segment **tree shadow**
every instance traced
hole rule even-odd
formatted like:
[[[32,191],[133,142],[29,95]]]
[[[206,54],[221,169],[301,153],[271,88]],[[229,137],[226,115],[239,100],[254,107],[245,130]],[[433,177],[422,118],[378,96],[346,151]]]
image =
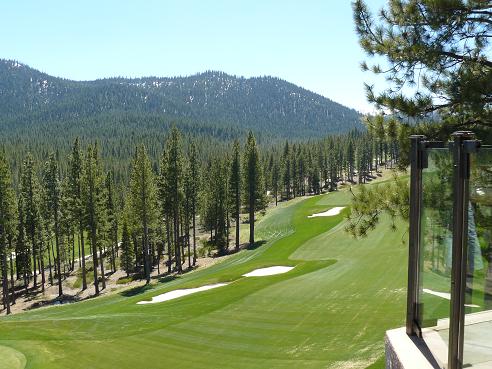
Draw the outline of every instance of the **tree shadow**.
[[[266,243],[268,241],[264,240],[260,240],[262,241],[258,241],[252,244],[247,244],[249,245],[245,248],[249,250],[254,250],[260,247]]]
[[[60,305],[81,301],[81,298],[78,296],[67,295],[63,295],[57,297],[50,300],[40,301],[35,303],[30,306],[29,306],[24,310],[31,310],[39,308],[45,306],[56,305]]]
[[[145,285],[144,285],[133,288],[123,291],[119,293],[122,296],[127,297],[131,297],[144,293],[149,290],[153,288],[153,287],[147,284]]]
[[[159,276],[158,278],[158,282],[161,283],[170,282],[180,277],[176,276],[177,275],[165,275],[163,276]]]

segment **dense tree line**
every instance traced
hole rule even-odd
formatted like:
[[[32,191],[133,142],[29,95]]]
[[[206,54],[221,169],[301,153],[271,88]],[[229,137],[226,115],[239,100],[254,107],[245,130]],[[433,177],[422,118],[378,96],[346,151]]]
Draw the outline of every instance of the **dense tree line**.
[[[268,205],[296,197],[336,190],[341,183],[363,183],[374,177],[381,166],[391,167],[397,163],[400,155],[398,136],[407,129],[394,121],[373,119],[365,132],[353,131],[343,136],[329,136],[321,140],[306,142],[286,142],[261,149],[251,131],[243,142],[237,140],[227,145],[210,148],[173,127],[166,138],[158,160],[153,159],[147,147],[141,143],[135,147],[129,169],[128,181],[115,181],[114,171],[105,164],[98,143],[84,145],[76,138],[68,155],[62,157],[56,149],[47,155],[45,163],[37,163],[32,153],[27,153],[20,166],[17,184],[13,180],[11,153],[0,152],[0,205],[2,209],[0,220],[0,245],[4,303],[7,308],[19,294],[32,290],[44,290],[47,284],[57,285],[59,297],[63,295],[63,280],[77,269],[81,279],[81,290],[87,289],[91,279],[96,296],[106,285],[107,274],[121,268],[130,276],[150,281],[155,268],[160,275],[163,264],[165,273],[180,273],[195,266],[197,261],[197,234],[207,235],[206,247],[215,249],[219,256],[241,248],[239,228],[244,221],[249,225],[249,245],[255,244],[255,222],[257,214],[265,211]]]
[[[218,72],[208,72],[186,77],[163,78],[153,77],[135,79],[117,78],[78,82],[54,77],[38,71],[16,61],[0,59],[0,88],[2,95],[0,102],[0,128],[2,132],[0,143],[13,146],[21,159],[28,151],[49,153],[52,147],[57,147],[63,153],[77,136],[86,144],[97,140],[105,157],[120,157],[111,165],[126,165],[130,162],[134,146],[145,141],[151,158],[157,160],[153,145],[159,153],[161,142],[151,142],[153,137],[159,137],[168,132],[173,122],[178,123],[184,134],[190,133],[195,137],[213,138],[226,142],[245,136],[251,129],[259,141],[293,140],[317,137],[328,134],[339,134],[355,128],[361,128],[360,115],[355,111],[319,95],[277,78],[272,77],[250,78],[237,77]]]

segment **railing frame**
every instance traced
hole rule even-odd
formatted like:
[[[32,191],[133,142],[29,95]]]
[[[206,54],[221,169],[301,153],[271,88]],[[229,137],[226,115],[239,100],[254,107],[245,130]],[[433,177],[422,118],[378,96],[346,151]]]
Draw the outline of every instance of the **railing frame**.
[[[465,305],[466,274],[468,227],[469,186],[470,168],[470,154],[477,151],[480,146],[480,141],[476,140],[473,133],[468,131],[459,131],[452,134],[453,140],[449,144],[449,148],[453,153],[453,230],[452,253],[451,286],[450,317],[448,354],[448,364],[447,369],[463,369],[463,356]],[[411,144],[410,161],[411,159],[410,186],[409,254],[408,265],[408,284],[406,330],[407,334],[422,338],[421,321],[422,307],[419,300],[420,281],[421,225],[422,197],[422,171],[427,165],[427,150],[433,148],[444,147],[442,142],[425,141],[425,136],[415,135],[410,137]]]
[[[409,244],[408,267],[407,313],[406,320],[406,333],[409,335],[416,335],[421,336],[418,315],[419,274],[420,244],[420,219],[422,200],[422,183],[423,153],[421,143],[425,140],[425,136],[419,135],[412,135],[410,138],[411,142],[410,155],[411,166],[410,177],[410,197],[409,228]]]

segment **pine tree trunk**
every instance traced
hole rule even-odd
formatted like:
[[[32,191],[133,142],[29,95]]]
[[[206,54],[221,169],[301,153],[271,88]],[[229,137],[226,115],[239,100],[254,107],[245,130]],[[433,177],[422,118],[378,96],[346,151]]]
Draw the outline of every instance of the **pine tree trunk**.
[[[194,201],[192,206],[193,208],[192,212],[192,216],[193,230],[192,229],[193,236],[193,266],[197,265],[196,264],[197,259],[196,244],[196,213],[195,204]]]
[[[36,244],[33,233],[32,235],[31,233],[31,243],[33,252],[32,255],[33,263],[33,267],[34,271],[33,272],[34,288],[37,288],[37,259],[36,254],[37,256]]]
[[[104,260],[103,255],[103,251],[102,247],[99,247],[99,263],[101,272],[102,284],[102,289],[104,290],[106,287],[105,277]]]
[[[12,253],[10,253],[10,259],[9,257],[10,267],[10,280],[11,288],[12,300],[12,304],[15,304],[16,299],[15,292],[14,272],[14,265],[13,260]],[[9,239],[9,250],[12,250],[11,244],[12,246],[12,241],[13,240]]]
[[[72,256],[71,267],[71,271],[73,271],[75,267],[75,236],[72,232]]]
[[[15,252],[15,257],[16,263],[15,261],[16,269],[16,280],[20,280],[22,276],[21,270],[22,268],[20,267],[19,256],[16,249],[14,252]]]
[[[11,313],[10,306],[10,301],[7,272],[7,251],[5,246],[4,244],[2,255],[2,276],[3,294],[4,304],[6,308],[7,312],[7,315]]]
[[[250,202],[249,218],[250,226],[250,233],[249,240],[250,246],[254,246],[254,230],[255,232],[254,223],[255,223],[254,216],[254,204],[251,203],[251,199]]]
[[[187,243],[188,257],[188,269],[192,268],[191,267],[191,251],[190,238],[189,229],[187,226],[187,232],[186,239]]]
[[[98,274],[97,270],[98,264],[98,260],[96,242],[97,244],[96,237],[96,233],[95,229],[91,229],[91,246],[93,258],[93,268],[94,280],[95,294],[98,295],[99,293]],[[93,228],[93,226],[90,227]]]
[[[86,268],[85,257],[85,249],[84,236],[84,232],[82,222],[80,222],[79,229],[80,248],[81,254],[80,260],[81,264],[82,272],[82,290],[86,290],[87,288]]]
[[[79,268],[81,268],[81,257],[82,259],[81,252],[81,246],[80,235],[79,235],[77,243],[78,247],[78,255],[79,259],[78,260]]]
[[[157,274],[160,275],[160,265],[161,253],[162,249],[164,246],[164,240],[162,240],[162,245],[161,247],[158,243],[157,248]]]
[[[144,215],[144,233],[143,237],[144,245],[143,243],[144,263],[144,267],[146,279],[146,284],[150,283],[150,264],[149,260],[150,258],[148,238],[148,228],[146,218]]]
[[[117,237],[116,239],[111,245],[112,263],[112,272],[115,273],[116,271],[116,259],[115,250],[117,247]]]
[[[186,261],[185,256],[185,249],[186,245],[184,241],[185,233],[184,227],[184,223],[185,223],[183,218],[180,218],[180,241],[181,261],[181,265],[184,265]]]
[[[168,271],[169,275],[171,273],[172,263],[171,241],[170,232],[170,226],[169,219],[170,218],[166,217],[166,234],[168,250]]]
[[[55,233],[55,242],[57,254],[57,260],[56,258],[57,263],[58,275],[58,288],[59,296],[63,296],[62,283],[62,279],[60,254],[59,235],[58,213],[58,209],[55,209],[54,219]]]
[[[45,289],[46,277],[45,279],[44,260],[44,255],[42,243],[41,241],[39,244],[39,253],[40,267],[40,271],[42,279],[41,283],[42,285],[42,291],[43,293]]]
[[[236,209],[236,214],[235,221],[236,225],[235,230],[235,245],[236,251],[238,251],[240,246],[240,215],[238,209]]]
[[[176,206],[175,204],[174,217],[174,238],[175,248],[176,268],[178,273],[182,273],[181,258],[181,254],[179,238],[179,226],[178,211]]]
[[[235,194],[235,220],[236,224],[235,235],[235,245],[236,251],[238,251],[240,246],[240,203],[239,184],[237,184]]]
[[[49,277],[50,285],[53,286],[53,282],[52,265],[50,249],[50,245],[52,241],[51,238],[48,244],[48,254],[49,272]]]

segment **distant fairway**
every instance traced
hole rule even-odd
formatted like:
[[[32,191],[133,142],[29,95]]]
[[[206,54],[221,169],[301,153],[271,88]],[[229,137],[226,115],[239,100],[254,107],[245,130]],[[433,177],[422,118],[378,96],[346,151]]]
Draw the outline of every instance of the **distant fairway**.
[[[336,216],[307,219],[308,215],[324,211],[333,206],[348,206],[350,198],[346,190],[279,205],[262,218],[257,227],[258,239],[266,242],[254,250],[245,250],[207,269],[197,271],[171,281],[67,306],[61,306],[0,318],[0,369],[6,358],[14,363],[12,369],[22,368],[26,359],[26,368],[69,369],[242,368],[367,368],[384,355],[384,330],[403,325],[405,312],[406,250],[406,230],[401,224],[397,232],[390,231],[387,219],[365,240],[354,241],[343,230],[343,220],[349,209]],[[232,282],[227,286],[156,304],[136,305],[140,301],[179,288],[197,287],[219,282]],[[240,276],[257,268],[276,265],[295,266],[290,272],[273,276],[245,278]]]

